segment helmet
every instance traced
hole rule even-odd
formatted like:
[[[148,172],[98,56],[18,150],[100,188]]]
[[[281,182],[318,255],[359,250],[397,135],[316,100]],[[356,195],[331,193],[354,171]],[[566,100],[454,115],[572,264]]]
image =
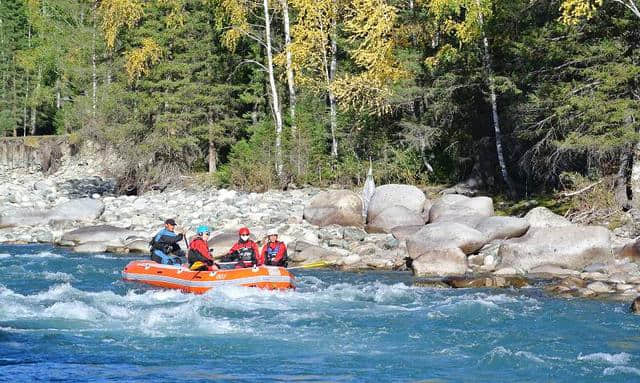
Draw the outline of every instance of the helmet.
[[[250,232],[248,228],[247,227],[243,227],[239,229],[239,235],[250,235]]]
[[[196,232],[199,235],[210,232],[209,227],[205,225],[201,225],[197,227]]]
[[[267,237],[272,236],[278,236],[278,234],[276,230],[270,230],[269,232],[268,230]]]

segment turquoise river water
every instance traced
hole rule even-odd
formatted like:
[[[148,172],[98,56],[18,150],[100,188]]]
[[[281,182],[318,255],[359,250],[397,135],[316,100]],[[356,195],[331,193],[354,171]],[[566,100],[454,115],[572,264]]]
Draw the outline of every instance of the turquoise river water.
[[[550,297],[537,287],[518,290],[438,289],[412,287],[413,277],[407,273],[347,273],[328,270],[296,270],[297,290],[278,292],[238,287],[223,288],[199,296],[121,281],[122,267],[135,257],[128,256],[75,254],[66,250],[44,245],[0,245],[0,382],[45,381],[82,382],[226,382],[640,382],[640,317],[628,314],[627,304],[585,300],[567,300]]]

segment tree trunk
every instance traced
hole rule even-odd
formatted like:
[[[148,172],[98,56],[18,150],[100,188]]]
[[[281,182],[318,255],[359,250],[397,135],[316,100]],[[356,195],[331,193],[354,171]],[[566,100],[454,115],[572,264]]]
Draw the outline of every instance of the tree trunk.
[[[281,139],[283,125],[282,120],[278,94],[275,81],[274,74],[271,40],[270,20],[268,0],[263,0],[263,4],[265,21],[265,35],[267,55],[267,65],[270,88],[272,96],[272,107],[276,125],[276,140],[275,145],[276,155],[276,173],[282,180],[283,169]]]
[[[289,14],[288,9],[288,0],[281,0],[283,11],[283,17],[285,38],[286,60],[286,65],[287,79],[289,94],[289,103],[291,123],[291,137],[294,144],[294,148],[299,146],[296,118],[295,114],[296,112],[296,94],[292,64],[292,56],[290,48],[291,43]],[[297,154],[296,163],[297,174],[301,173],[300,155],[298,150],[292,151]]]
[[[328,93],[330,108],[330,123],[332,142],[331,153],[332,157],[337,158],[338,154],[338,148],[336,135],[337,129],[337,100],[331,89],[329,87]],[[330,84],[335,78],[337,64],[337,60],[336,56],[337,52],[337,44],[335,34],[335,21],[333,27],[334,32],[331,36],[331,53],[329,77]]]
[[[56,90],[56,109],[59,110],[61,109],[61,87],[59,77],[58,79],[57,77],[55,86]]]
[[[501,132],[499,121],[496,92],[495,89],[495,78],[492,70],[491,57],[489,47],[489,43],[484,30],[483,19],[482,13],[479,14],[479,19],[482,30],[483,46],[484,50],[483,55],[483,59],[486,73],[488,78],[493,125],[495,134],[495,141],[498,160],[502,176],[508,188],[508,193],[511,198],[515,198],[516,194],[515,186],[508,173],[504,157],[503,150]],[[477,0],[479,8],[481,3]]]
[[[31,109],[31,128],[30,132],[31,136],[36,134],[37,112],[37,105],[33,105]],[[42,81],[42,72],[41,68],[38,68],[38,72],[36,88],[35,87],[34,91],[37,97],[38,91],[40,87],[40,85]]]
[[[96,56],[96,26],[95,19],[96,9],[97,3],[94,2],[93,10],[92,14],[93,19],[92,23],[93,25],[92,40],[92,99],[93,117],[95,118],[96,114],[97,102],[97,79]]]
[[[629,192],[630,190],[628,186],[631,173],[631,164],[633,156],[633,145],[628,145],[623,150],[620,157],[620,163],[618,172],[615,177],[614,182],[614,194],[615,200],[619,207],[625,211],[630,209],[631,207],[629,196]]]
[[[208,172],[213,173],[217,171],[217,153],[214,139],[213,134],[213,119],[210,113],[208,117],[209,128],[209,132],[208,141],[209,141],[208,148],[208,159],[209,167]]]

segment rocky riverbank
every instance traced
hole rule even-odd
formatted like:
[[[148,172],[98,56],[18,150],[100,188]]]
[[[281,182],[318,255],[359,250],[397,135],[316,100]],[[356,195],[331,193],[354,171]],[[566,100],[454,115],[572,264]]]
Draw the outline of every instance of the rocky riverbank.
[[[427,197],[420,189],[409,185],[383,185],[371,190],[369,199],[365,197],[364,219],[362,194],[347,190],[306,189],[260,193],[246,193],[229,190],[205,190],[196,187],[147,193],[141,196],[115,196],[115,183],[101,174],[98,160],[86,156],[64,157],[62,166],[55,174],[45,176],[36,168],[2,169],[0,180],[0,242],[50,242],[71,247],[78,252],[148,252],[148,240],[161,226],[164,219],[171,217],[192,233],[196,225],[207,224],[214,230],[210,244],[216,254],[224,253],[237,238],[237,229],[242,226],[250,227],[255,240],[262,240],[268,232],[276,230],[289,246],[289,255],[293,264],[324,261],[344,270],[412,270],[417,277],[447,277],[440,283],[426,283],[432,285],[459,287],[519,287],[528,284],[527,279],[550,279],[548,290],[564,296],[599,297],[632,301],[640,292],[639,244],[630,238],[620,238],[604,227],[576,225],[542,207],[534,208],[522,217],[494,216],[493,200],[487,197],[467,197],[455,194]]]

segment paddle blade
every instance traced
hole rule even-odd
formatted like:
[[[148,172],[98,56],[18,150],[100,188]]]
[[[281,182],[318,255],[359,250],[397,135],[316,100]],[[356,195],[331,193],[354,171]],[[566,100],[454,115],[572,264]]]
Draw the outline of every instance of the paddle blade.
[[[332,265],[331,263],[324,261],[320,261],[316,262],[303,265],[292,267],[286,268],[290,270],[293,269],[304,269],[319,268],[328,267]]]

